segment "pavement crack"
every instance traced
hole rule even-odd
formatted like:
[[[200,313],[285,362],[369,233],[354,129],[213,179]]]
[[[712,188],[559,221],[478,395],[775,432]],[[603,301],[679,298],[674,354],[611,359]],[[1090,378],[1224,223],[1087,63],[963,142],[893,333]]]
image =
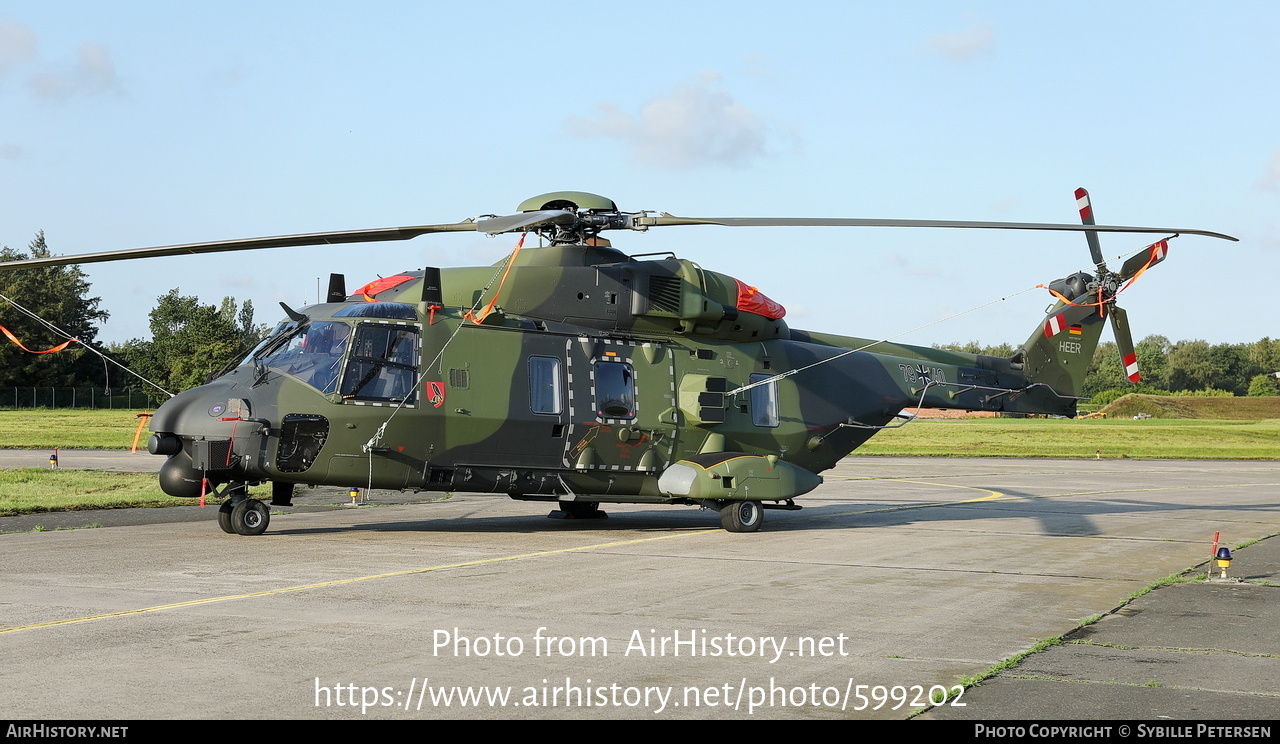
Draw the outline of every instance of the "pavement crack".
[[[1129,682],[1124,682],[1113,679],[1103,680],[1070,679],[1041,675],[1030,675],[1000,674],[999,679],[1033,680],[1059,682],[1070,684],[1101,685],[1111,685],[1138,688],[1144,687],[1158,689],[1227,694],[1269,698],[1280,698],[1280,693],[1273,693],[1194,686],[1177,685],[1160,683],[1153,680],[1145,683]]]

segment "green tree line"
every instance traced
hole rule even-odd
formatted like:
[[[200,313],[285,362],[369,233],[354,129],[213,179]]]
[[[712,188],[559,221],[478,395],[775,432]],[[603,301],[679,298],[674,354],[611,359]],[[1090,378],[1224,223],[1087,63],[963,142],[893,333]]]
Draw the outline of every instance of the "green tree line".
[[[1251,343],[1211,344],[1203,340],[1182,340],[1175,343],[1161,335],[1149,335],[1134,345],[1143,382],[1135,386],[1127,381],[1115,342],[1099,343],[1081,393],[1104,403],[1112,390],[1127,393],[1273,396],[1280,395],[1280,381],[1273,374],[1280,371],[1280,342],[1267,337]],[[965,344],[951,343],[935,347],[950,350],[1007,357],[1014,353],[1015,347],[1007,343],[990,347],[970,342]]]

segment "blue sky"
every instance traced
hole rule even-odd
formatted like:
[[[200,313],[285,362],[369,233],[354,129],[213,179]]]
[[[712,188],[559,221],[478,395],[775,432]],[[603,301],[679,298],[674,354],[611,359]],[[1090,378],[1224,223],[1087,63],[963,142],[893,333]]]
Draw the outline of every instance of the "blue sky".
[[[600,192],[628,211],[661,210],[685,216],[823,216],[1074,222],[1074,188],[1089,188],[1100,223],[1201,228],[1234,234],[1240,244],[1189,236],[1173,241],[1170,260],[1145,276],[1122,298],[1135,334],[1237,342],[1280,336],[1273,300],[1280,271],[1279,5],[1272,2],[880,3],[847,2],[561,3],[77,2],[0,2],[0,244],[23,249],[39,229],[57,254],[280,234],[446,222],[512,210],[527,196],[560,189]],[[669,250],[753,285],[788,307],[791,326],[924,344],[969,340],[1020,343],[1035,329],[1050,298],[1041,290],[1018,293],[1090,265],[1082,235],[887,229],[759,229],[695,227],[610,236],[629,254]],[[174,287],[214,304],[227,295],[254,301],[259,322],[275,322],[281,299],[297,307],[315,300],[317,279],[347,273],[349,286],[414,267],[489,264],[508,252],[515,238],[452,234],[393,244],[289,249],[84,266],[110,317],[101,340],[144,337],[154,300]],[[1111,235],[1101,240],[1108,258],[1138,250],[1151,240]],[[1012,295],[988,308],[934,326],[933,321]]]

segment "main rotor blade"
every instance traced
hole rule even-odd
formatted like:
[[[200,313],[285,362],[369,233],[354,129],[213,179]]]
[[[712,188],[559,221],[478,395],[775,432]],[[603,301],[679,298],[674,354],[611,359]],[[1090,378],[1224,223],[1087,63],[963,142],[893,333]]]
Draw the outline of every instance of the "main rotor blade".
[[[1180,228],[1061,224],[972,221],[852,218],[688,218],[662,213],[656,216],[644,215],[635,217],[633,224],[640,228],[655,226],[682,225],[712,225],[750,227],[876,227],[956,228],[1089,232],[1191,234],[1234,241],[1239,239],[1228,235],[1210,231]]]
[[[1082,224],[1090,226],[1096,225],[1088,192],[1083,188],[1078,188],[1075,193]],[[1097,230],[1087,230],[1086,237],[1092,259],[1096,268],[1100,271],[1106,271],[1105,263],[1100,246]]]
[[[1112,305],[1110,319],[1126,377],[1131,383],[1138,383],[1142,380],[1138,365],[1126,312],[1117,306]]]
[[[313,233],[220,241],[131,249],[23,260],[0,263],[0,270],[74,264],[92,263],[155,257],[315,245],[407,240],[428,233],[462,231],[474,231],[477,223],[470,221],[460,223],[348,231]]]
[[[476,223],[475,230],[492,235],[520,230],[551,222],[565,223],[576,220],[576,215],[572,212],[564,210],[541,210],[530,212],[481,220]]]

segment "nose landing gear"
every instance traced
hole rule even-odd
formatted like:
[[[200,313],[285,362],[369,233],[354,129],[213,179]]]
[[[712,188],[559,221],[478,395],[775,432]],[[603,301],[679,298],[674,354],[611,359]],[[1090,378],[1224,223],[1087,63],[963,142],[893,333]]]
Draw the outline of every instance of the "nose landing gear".
[[[228,499],[219,507],[218,522],[219,526],[225,533],[249,536],[260,535],[267,529],[270,521],[270,514],[268,506],[259,500],[248,496],[247,487],[241,484],[229,489]]]

